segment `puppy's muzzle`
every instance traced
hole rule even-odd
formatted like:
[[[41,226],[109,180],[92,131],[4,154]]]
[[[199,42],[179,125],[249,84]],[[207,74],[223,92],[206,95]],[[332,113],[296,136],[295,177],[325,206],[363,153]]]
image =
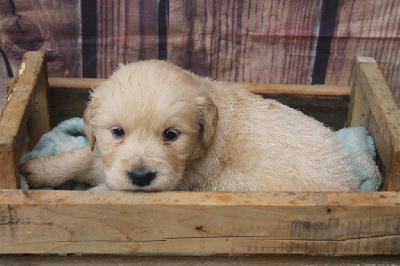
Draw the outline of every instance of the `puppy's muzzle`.
[[[139,187],[142,187],[150,185],[150,183],[154,180],[156,176],[156,172],[153,171],[149,169],[143,168],[139,168],[137,169],[133,169],[129,170],[127,174],[132,184],[133,184]]]

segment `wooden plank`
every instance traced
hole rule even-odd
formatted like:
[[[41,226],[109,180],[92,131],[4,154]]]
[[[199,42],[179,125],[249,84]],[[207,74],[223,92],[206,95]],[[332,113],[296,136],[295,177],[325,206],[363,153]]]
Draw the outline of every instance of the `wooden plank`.
[[[350,90],[350,86],[332,85],[309,85],[287,84],[271,84],[253,83],[237,82],[243,87],[266,98],[271,98],[276,100],[291,107],[301,111],[307,115],[311,116],[322,122],[327,126],[337,130],[344,127],[347,119]],[[81,117],[83,113],[86,103],[89,99],[89,90],[101,84],[106,79],[70,78],[49,78],[51,109],[51,126],[53,127],[64,120],[73,117]],[[9,86],[14,80],[10,79]]]
[[[293,94],[297,95],[324,96],[350,96],[350,86],[346,85],[325,85],[320,84],[316,85],[296,84],[273,84],[259,83],[237,82],[228,82],[228,84],[238,84],[249,90],[254,93],[263,94]]]
[[[28,121],[28,132],[30,143],[30,148],[33,149],[39,141],[43,134],[49,132],[51,128],[50,123],[50,111],[48,90],[49,90],[48,84],[47,69],[47,63],[44,56],[44,53],[35,53],[33,56],[27,53],[26,57],[32,57],[31,61],[32,60],[40,60],[41,68],[36,78],[34,87],[35,95],[34,101],[30,115]]]
[[[289,266],[294,265],[338,265],[347,266],[362,265],[366,264],[371,265],[398,265],[399,260],[399,256],[315,256],[293,255],[260,255],[256,254],[232,255],[232,254],[200,256],[170,255],[129,255],[90,255],[72,254],[66,255],[4,255],[0,256],[0,265],[40,265],[44,266],[63,265],[92,265],[96,264],[117,265],[150,265],[154,266],[163,265],[175,265],[179,266],[196,265],[216,265],[220,266],[243,265],[285,265]]]
[[[361,73],[360,66],[359,62],[356,62],[354,70],[355,72],[352,87],[350,101],[349,111],[347,123],[349,127],[353,127],[362,126],[368,128],[370,117],[371,110],[369,105],[370,105],[367,98],[363,88],[363,84],[361,82]]]
[[[8,97],[7,94],[7,84],[8,80],[10,77],[7,70],[7,63],[9,63],[4,60],[5,59],[0,57],[0,109],[1,111]],[[1,50],[1,45],[0,48]]]
[[[254,93],[263,94],[290,94],[324,96],[349,96],[351,91],[350,86],[346,85],[317,85],[295,84],[278,84],[260,83],[238,82],[228,82],[228,84],[238,84],[249,90]],[[90,89],[94,88],[99,85],[107,79],[75,78],[57,78],[49,77],[49,86],[52,88],[67,88],[86,89]],[[12,82],[11,78],[10,85]]]
[[[25,1],[12,1],[0,0],[0,45],[9,61],[15,75],[23,55],[27,51],[46,51],[47,55],[49,75],[63,77],[78,77],[82,75],[80,23],[80,0],[43,2],[39,0]],[[0,79],[5,78],[1,72]]]
[[[398,192],[350,193],[238,193],[196,192],[166,192],[148,193],[83,191],[42,191],[0,190],[0,211],[2,219],[0,226],[0,234],[7,245],[0,245],[0,253],[24,254],[41,253],[123,253],[236,254],[249,253],[272,254],[351,254],[364,255],[400,253],[400,210],[400,198]]]
[[[328,84],[351,84],[354,71],[350,71],[354,63],[354,56],[366,56],[375,58],[381,68],[383,75],[394,94],[397,102],[400,102],[400,82],[398,77],[400,76],[400,55],[399,51],[400,43],[398,28],[400,21],[400,2],[397,0],[367,0],[363,1],[347,0],[340,0],[339,4],[334,36],[333,37],[325,82]]]
[[[253,92],[260,94],[266,98],[271,98],[298,110],[321,121],[327,126],[337,130],[344,127],[347,119],[349,97],[350,93],[350,87],[337,85],[307,85],[285,84],[273,84],[245,83],[236,83]],[[54,126],[62,121],[71,117],[81,117],[85,108],[85,104],[89,99],[89,90],[99,85],[105,79],[95,79],[49,78],[51,106],[51,125]]]
[[[312,117],[321,122],[326,126],[334,130],[338,130],[344,128],[346,125],[348,113],[348,108],[350,97],[348,96],[334,96],[306,95],[284,94],[261,94],[266,98],[270,98],[275,100],[290,107],[300,111],[307,115]]]
[[[89,103],[89,97],[90,89],[75,88],[71,88],[67,87],[63,88],[54,87],[50,89],[49,97],[50,96],[51,107],[50,111],[51,115],[51,127],[54,127],[64,120],[74,117],[83,117],[84,110],[88,101]]]
[[[241,81],[263,83],[272,83],[303,84],[308,83],[312,61],[311,49],[315,36],[314,32],[319,20],[319,1],[292,1],[210,1],[204,2],[170,1],[168,31],[168,60],[169,60],[202,76],[208,76],[221,81]]]
[[[364,126],[368,129],[370,134],[374,137],[375,143],[386,173],[383,186],[385,190],[400,190],[400,110],[376,62],[373,58],[365,57],[357,57],[356,61],[355,81],[357,85],[352,88],[358,91],[362,90],[371,113],[371,119],[362,119],[355,117],[363,112],[357,113],[358,109],[356,108],[351,111],[349,125],[356,126],[360,123],[356,122],[362,120]],[[362,110],[366,109],[364,100]]]
[[[36,90],[43,80],[45,73],[45,68],[44,53],[36,52],[27,52],[24,56],[19,72],[15,80],[10,89],[10,95],[0,115],[0,188],[19,188],[19,161],[24,148],[27,135],[26,127],[29,115],[32,109],[36,95]]]
[[[136,0],[132,1],[124,0],[111,0],[113,1],[97,0],[97,12],[98,16],[97,21],[97,41],[98,45],[97,54],[97,77],[108,78],[117,67],[119,63],[133,62],[138,60],[153,59],[157,58],[158,38],[158,4],[159,0]]]
[[[94,88],[98,86],[106,80],[107,79],[97,78],[70,78],[50,77],[48,78],[49,86],[52,88],[67,88],[86,89],[90,89]]]

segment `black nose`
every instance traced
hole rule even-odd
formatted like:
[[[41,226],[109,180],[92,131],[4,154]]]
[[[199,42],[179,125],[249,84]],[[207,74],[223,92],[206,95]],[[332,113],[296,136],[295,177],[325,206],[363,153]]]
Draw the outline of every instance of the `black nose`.
[[[131,183],[137,186],[142,187],[150,185],[153,179],[154,180],[156,176],[156,172],[153,171],[148,169],[143,168],[139,168],[137,169],[133,169],[129,171],[128,172],[128,176],[131,181]]]

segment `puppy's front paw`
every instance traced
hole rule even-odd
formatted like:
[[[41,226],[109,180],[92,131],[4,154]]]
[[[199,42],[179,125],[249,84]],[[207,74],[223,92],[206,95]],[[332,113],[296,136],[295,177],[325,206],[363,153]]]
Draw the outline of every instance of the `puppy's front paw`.
[[[28,161],[21,165],[20,166],[20,172],[27,180],[30,186],[34,188],[45,186],[53,186],[51,185],[52,173],[50,167],[46,166],[45,157],[39,157]]]

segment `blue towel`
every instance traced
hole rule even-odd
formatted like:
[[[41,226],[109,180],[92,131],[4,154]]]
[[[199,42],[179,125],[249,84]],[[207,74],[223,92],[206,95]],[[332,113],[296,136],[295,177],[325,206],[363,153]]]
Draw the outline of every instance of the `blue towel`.
[[[72,118],[62,122],[49,132],[43,135],[32,151],[24,155],[20,160],[20,164],[37,157],[44,157],[53,156],[63,152],[75,149],[88,145],[88,141],[84,134],[84,123],[82,118]],[[70,189],[81,190],[81,188],[86,189],[86,185],[79,182],[71,182],[58,188],[61,189]],[[29,188],[25,178],[20,174],[21,188],[24,189],[28,189]],[[52,188],[40,188],[43,189],[54,189]]]
[[[363,127],[353,127],[351,128],[345,128],[335,132],[336,136],[342,141],[343,148],[347,151],[354,170],[354,174],[359,178],[359,187],[361,191],[378,191],[382,181],[382,178],[378,168],[375,162],[376,156],[376,152],[373,138],[369,136],[367,130]]]

